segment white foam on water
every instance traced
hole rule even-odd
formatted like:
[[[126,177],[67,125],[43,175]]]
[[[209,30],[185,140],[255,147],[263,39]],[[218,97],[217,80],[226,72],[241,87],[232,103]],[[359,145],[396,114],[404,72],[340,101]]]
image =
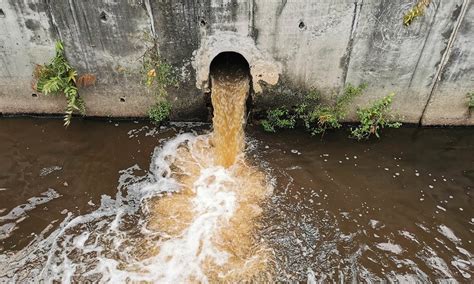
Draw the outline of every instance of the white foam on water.
[[[438,232],[439,232],[443,235],[450,240],[455,243],[459,243],[461,241],[454,233],[450,228],[445,225],[440,225],[438,228]]]
[[[19,251],[0,253],[0,281],[17,282],[43,281],[47,283],[59,281],[64,283],[85,281],[118,283],[125,282],[139,282],[180,283],[187,282],[191,279],[204,283],[208,281],[203,268],[204,263],[210,261],[219,266],[227,262],[229,255],[215,246],[213,242],[220,227],[225,226],[236,210],[237,200],[234,186],[238,186],[231,168],[227,169],[219,166],[201,168],[201,173],[195,181],[192,188],[194,195],[191,200],[193,220],[179,236],[170,237],[147,227],[150,210],[148,203],[151,199],[180,189],[180,184],[172,175],[172,166],[177,157],[178,148],[184,144],[190,149],[198,137],[188,133],[179,135],[155,150],[149,172],[143,176],[135,175],[141,169],[136,165],[120,172],[118,191],[115,198],[106,195],[102,196],[100,207],[89,214],[74,216],[70,213],[54,232],[45,231],[39,235],[27,246]],[[48,196],[33,203],[39,204],[57,196],[52,191]],[[21,214],[9,212],[3,219],[15,219]],[[157,252],[153,254],[143,254],[153,250]]]
[[[5,259],[0,265],[0,281],[37,281],[42,280],[46,282],[60,281],[64,282],[84,280],[89,278],[102,281],[119,280],[124,281],[128,279],[127,263],[141,262],[139,258],[133,255],[133,250],[137,248],[143,239],[157,239],[156,233],[146,230],[146,219],[147,211],[146,200],[163,192],[177,190],[179,185],[170,175],[170,166],[175,158],[177,147],[195,138],[193,134],[182,134],[165,144],[162,149],[155,152],[152,164],[152,172],[144,176],[135,176],[133,173],[141,169],[136,165],[122,171],[119,181],[118,191],[114,199],[107,195],[102,196],[100,207],[91,213],[79,216],[73,216],[70,212],[57,229],[48,234],[49,228],[40,234],[26,247],[16,252],[0,252],[0,259]],[[1,221],[14,220],[23,215],[29,209],[58,197],[54,190],[49,190],[41,196],[29,199],[27,203],[17,208],[12,209],[9,213],[1,217]],[[28,270],[23,268],[29,266]]]
[[[307,277],[307,284],[314,284],[318,283],[316,277],[315,273],[314,272],[311,268],[308,268]]]
[[[62,170],[62,167],[58,166],[50,166],[52,167],[47,167],[43,168],[40,170],[40,174],[38,174],[42,177],[46,176],[56,171],[58,171]]]
[[[191,279],[195,279],[201,282],[207,282],[208,280],[203,270],[202,266],[205,261],[211,259],[217,264],[221,265],[227,262],[228,257],[227,253],[216,248],[213,243],[212,239],[223,223],[227,223],[234,213],[236,208],[236,198],[235,193],[227,190],[227,182],[234,182],[227,170],[221,167],[216,167],[203,170],[198,180],[195,182],[194,187],[196,194],[192,201],[195,213],[195,217],[192,223],[184,232],[180,237],[167,240],[161,244],[159,254],[149,261],[154,267],[147,266],[146,268],[153,268],[153,280],[162,283],[183,283]],[[142,280],[136,278],[132,280]]]
[[[36,208],[40,205],[47,203],[52,200],[61,197],[54,189],[50,188],[39,196],[29,198],[25,203],[17,206],[10,210],[7,214],[0,216],[0,240],[8,238],[14,230],[18,229],[18,224],[25,220],[28,216],[28,212]],[[7,210],[4,209],[0,209],[0,215]]]
[[[44,204],[56,198],[61,197],[54,189],[50,188],[41,194],[41,196],[29,198],[26,203],[17,206],[11,210],[6,215],[0,216],[0,223],[10,220],[16,220],[20,218],[20,217],[24,217],[27,212],[35,208],[39,205]]]
[[[400,254],[403,250],[400,245],[391,243],[379,243],[375,246],[381,250],[382,250],[394,253],[395,254]]]
[[[418,244],[419,244],[419,242],[416,238],[415,235],[407,231],[401,230],[400,229],[399,234],[412,241]]]

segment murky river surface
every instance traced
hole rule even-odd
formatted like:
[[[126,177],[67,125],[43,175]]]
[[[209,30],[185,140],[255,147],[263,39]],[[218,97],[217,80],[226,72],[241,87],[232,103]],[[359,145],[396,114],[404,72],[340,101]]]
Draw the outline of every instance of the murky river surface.
[[[474,129],[424,129],[408,128],[386,131],[381,140],[359,143],[349,139],[344,131],[327,134],[323,141],[298,130],[267,134],[254,127],[246,127],[246,160],[264,172],[275,189],[262,206],[263,211],[255,233],[271,252],[271,280],[319,280],[372,280],[433,281],[447,279],[471,283],[474,278],[474,206],[471,193],[474,186]],[[0,120],[0,282],[17,281],[28,279],[54,279],[54,274],[73,281],[128,279],[145,280],[154,278],[139,278],[137,271],[160,270],[159,263],[150,261],[150,245],[143,242],[159,242],[163,237],[147,230],[143,223],[149,213],[142,205],[143,200],[158,193],[145,186],[133,186],[147,181],[155,169],[150,165],[154,151],[184,133],[195,131],[200,134],[208,131],[210,125],[176,125],[165,128],[157,128],[145,122],[114,122],[77,120],[65,131],[60,120],[16,118]],[[106,272],[111,274],[105,279],[99,274]]]

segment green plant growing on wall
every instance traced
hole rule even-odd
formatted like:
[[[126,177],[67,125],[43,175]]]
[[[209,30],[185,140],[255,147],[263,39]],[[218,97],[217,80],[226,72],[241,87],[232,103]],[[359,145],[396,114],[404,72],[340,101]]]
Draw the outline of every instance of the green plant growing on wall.
[[[45,95],[57,95],[62,94],[66,97],[67,103],[64,118],[64,126],[69,126],[71,122],[72,114],[76,111],[83,115],[85,114],[85,104],[83,100],[79,95],[76,83],[77,72],[68,62],[65,56],[63,42],[59,41],[55,44],[56,54],[49,64],[45,65],[37,65],[34,75],[36,79],[36,90]]]
[[[151,120],[156,123],[160,123],[168,119],[171,111],[171,105],[168,101],[164,101],[156,104],[151,107],[148,112],[148,115]]]
[[[155,123],[159,124],[165,121],[169,118],[172,108],[171,104],[168,100],[168,95],[167,88],[171,86],[177,86],[178,81],[175,75],[174,76],[172,66],[162,59],[158,50],[158,46],[156,38],[145,32],[144,41],[147,47],[146,51],[142,57],[142,65],[143,81],[146,87],[151,90],[157,102],[148,110],[149,118]]]
[[[296,107],[295,111],[299,118],[301,118],[307,113],[309,108],[313,107],[320,102],[321,98],[321,94],[318,90],[314,89],[311,89],[304,97],[303,102]]]
[[[393,93],[377,101],[371,106],[367,108],[357,110],[357,115],[360,121],[360,125],[355,128],[351,128],[351,133],[350,137],[359,140],[368,139],[371,135],[375,135],[378,138],[380,138],[380,132],[383,128],[387,127],[392,128],[399,128],[401,125],[401,123],[392,121],[392,116],[389,114],[394,94]]]
[[[337,98],[334,105],[318,105],[309,111],[300,107],[297,111],[300,117],[304,122],[306,127],[311,133],[313,135],[319,134],[324,135],[327,130],[332,129],[337,129],[341,127],[340,121],[346,116],[346,109],[350,102],[356,97],[362,94],[363,90],[366,88],[366,84],[362,84],[356,87],[350,84],[348,84],[344,90],[343,94]]]
[[[431,1],[432,0],[418,0],[418,2],[404,15],[403,19],[403,23],[405,26],[409,26],[415,19],[424,14],[424,10],[430,5]]]
[[[263,126],[264,131],[269,132],[276,132],[276,129],[283,129],[294,128],[295,124],[296,124],[295,115],[291,114],[287,108],[283,107],[280,107],[275,109],[269,110],[267,112],[267,118],[261,122],[262,128]]]
[[[468,102],[468,108],[471,109],[469,110],[474,109],[474,92],[470,93],[467,94]]]

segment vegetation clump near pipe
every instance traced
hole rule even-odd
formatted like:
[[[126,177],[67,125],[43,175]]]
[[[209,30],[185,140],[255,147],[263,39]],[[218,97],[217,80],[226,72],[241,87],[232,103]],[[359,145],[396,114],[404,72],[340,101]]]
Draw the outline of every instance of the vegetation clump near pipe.
[[[311,105],[319,102],[320,98],[320,93],[316,90],[311,90],[304,98],[304,102],[295,109],[286,107],[279,107],[275,109],[271,109],[267,111],[266,115],[266,119],[262,120],[261,124],[265,132],[276,132],[277,129],[287,129],[294,128],[297,122],[297,120],[302,118],[307,108]]]
[[[172,66],[163,60],[159,54],[157,42],[156,38],[145,32],[144,40],[147,46],[147,49],[142,57],[142,63],[144,78],[144,83],[152,92],[157,102],[148,110],[148,117],[156,124],[160,124],[169,119],[170,114],[172,110],[172,106],[168,99],[168,93],[166,89],[171,86],[177,86],[178,82],[176,76],[174,76]]]
[[[280,107],[275,109],[269,110],[267,112],[267,118],[261,122],[264,131],[269,132],[276,132],[276,129],[283,129],[294,128],[295,124],[296,124],[295,115],[290,114],[289,110],[283,107]]]
[[[298,110],[299,115],[304,122],[306,128],[313,135],[319,134],[324,135],[327,130],[332,129],[337,129],[341,127],[340,121],[344,119],[346,115],[346,109],[350,102],[356,97],[362,94],[364,89],[366,88],[366,84],[362,84],[358,86],[354,86],[349,83],[344,90],[343,94],[335,99],[336,101],[334,105],[317,105],[313,108],[308,110],[306,105],[301,105]]]
[[[348,84],[344,90],[343,94],[337,98],[334,104],[320,104],[320,93],[314,90],[309,92],[305,97],[304,102],[295,108],[291,108],[281,107],[267,111],[266,119],[261,121],[263,129],[268,132],[276,132],[277,129],[283,129],[294,128],[298,121],[301,121],[312,135],[320,134],[323,136],[327,130],[342,128],[341,121],[345,118],[348,105],[352,102],[354,98],[361,95],[367,86],[366,84],[355,86]],[[401,126],[401,123],[393,121],[393,117],[389,114],[394,94],[391,94],[373,103],[370,107],[358,110],[357,113],[360,123],[357,127],[349,129],[351,132],[350,137],[360,140],[368,139],[373,135],[379,138],[382,128],[397,128]]]
[[[403,23],[406,27],[407,26],[411,25],[414,20],[420,16],[424,14],[424,10],[430,5],[431,1],[432,0],[418,0],[418,2],[404,15],[403,19]]]
[[[65,56],[63,42],[59,41],[55,44],[56,54],[49,64],[45,65],[37,65],[34,73],[34,77],[36,81],[34,88],[39,92],[45,95],[57,95],[62,94],[66,97],[67,103],[64,118],[64,124],[66,127],[70,125],[73,112],[78,112],[83,115],[85,114],[85,104],[83,100],[79,95],[76,83],[77,72],[68,62]]]
[[[355,128],[351,128],[351,137],[360,140],[369,139],[373,135],[380,139],[380,132],[384,127],[393,128],[399,128],[402,124],[398,122],[393,122],[393,117],[389,113],[391,106],[394,94],[393,93],[377,101],[371,106],[367,108],[357,110],[358,118],[361,124]]]
[[[261,121],[264,130],[268,132],[274,132],[278,129],[293,128],[299,120],[301,121],[309,132],[313,135],[319,134],[323,135],[328,129],[336,129],[342,127],[340,122],[346,115],[346,109],[348,105],[354,98],[362,93],[366,86],[364,83],[357,87],[349,84],[344,90],[343,94],[337,98],[334,104],[320,104],[321,94],[315,90],[311,90],[305,97],[303,102],[295,108],[289,108],[281,107],[267,111],[267,115],[266,119]]]

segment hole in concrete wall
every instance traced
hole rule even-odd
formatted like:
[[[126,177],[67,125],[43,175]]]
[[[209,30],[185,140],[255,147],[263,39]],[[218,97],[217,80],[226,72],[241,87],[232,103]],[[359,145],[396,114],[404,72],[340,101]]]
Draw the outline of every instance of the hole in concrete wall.
[[[34,98],[38,97],[39,96],[35,93],[33,93],[32,96]]]
[[[306,27],[305,23],[302,21],[300,21],[298,26],[300,30],[304,30]]]
[[[106,13],[103,11],[100,13],[100,19],[102,22],[106,22],[108,17]]]
[[[210,66],[209,81],[212,91],[211,81],[210,79],[212,75],[224,74],[227,76],[235,76],[243,73],[251,79],[250,72],[250,66],[247,60],[240,53],[234,52],[221,52],[212,60]]]
[[[201,27],[205,27],[207,23],[204,19],[201,19],[200,21],[200,25]]]
[[[252,84],[250,70],[250,66],[247,60],[240,53],[234,52],[223,52],[215,56],[210,65],[209,81],[209,85],[212,93],[212,85],[211,76],[224,76],[228,77],[241,76],[244,74],[249,78],[250,89],[249,93],[253,92],[252,88]],[[247,111],[250,109],[251,97],[248,93],[247,100]],[[212,103],[209,107],[211,116],[212,117],[213,110]]]
[[[210,75],[214,74],[214,73],[223,71],[232,73],[235,72],[243,72],[247,73],[250,78],[250,68],[249,64],[245,58],[240,53],[234,52],[228,52],[222,52],[215,56],[210,65]]]
[[[125,102],[125,97],[120,97],[120,102]]]
[[[0,18],[4,18],[5,17],[5,13],[4,13],[3,9],[0,8]]]

